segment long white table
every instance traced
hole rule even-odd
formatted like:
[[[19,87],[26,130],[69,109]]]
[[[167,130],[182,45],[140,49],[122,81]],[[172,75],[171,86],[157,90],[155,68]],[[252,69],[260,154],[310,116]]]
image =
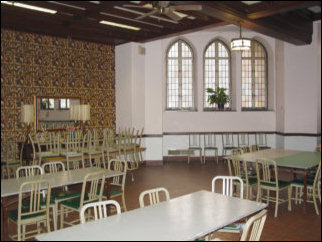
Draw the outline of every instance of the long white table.
[[[253,201],[230,197],[204,190],[175,198],[165,202],[150,206],[133,210],[117,215],[115,215],[99,220],[77,225],[49,233],[37,236],[36,239],[40,241],[61,241],[65,240],[82,241],[150,241],[158,240],[161,241],[169,241],[173,240],[177,241],[190,240],[194,240],[259,211],[267,207],[267,205]]]
[[[2,234],[6,235],[4,239],[7,240],[7,207],[11,204],[9,204],[10,197],[18,195],[21,184],[27,181],[33,181],[37,180],[42,179],[48,180],[50,182],[51,188],[59,187],[81,183],[83,182],[85,176],[89,173],[100,171],[106,171],[106,188],[106,193],[108,197],[110,193],[109,184],[110,184],[109,179],[113,177],[119,176],[124,174],[123,172],[113,171],[101,168],[89,167],[91,168],[81,168],[83,169],[65,171],[51,174],[47,173],[42,175],[37,176],[23,177],[11,179],[1,179],[1,203],[3,216],[2,227]],[[23,192],[28,192],[27,190]]]

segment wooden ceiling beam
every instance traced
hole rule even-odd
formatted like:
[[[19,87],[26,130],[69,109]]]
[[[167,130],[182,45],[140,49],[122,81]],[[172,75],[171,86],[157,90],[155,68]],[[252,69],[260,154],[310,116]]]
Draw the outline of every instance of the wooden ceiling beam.
[[[318,1],[266,1],[253,5],[248,6],[248,8],[246,8],[247,16],[248,19],[256,19],[270,16],[290,11],[294,11],[294,10],[306,8],[317,5],[321,2]]]
[[[207,4],[203,4],[202,11],[203,13],[214,17],[238,26],[242,23],[242,26],[253,31],[281,40],[297,45],[303,45],[310,44],[312,40],[312,36],[313,26],[312,22],[306,24],[299,28],[291,23],[280,23],[277,27],[277,25],[272,24],[269,18],[257,19],[249,19],[244,11],[239,11],[227,5],[224,1],[220,2],[214,1],[208,1]],[[198,1],[175,1],[174,4],[179,5],[198,4]]]

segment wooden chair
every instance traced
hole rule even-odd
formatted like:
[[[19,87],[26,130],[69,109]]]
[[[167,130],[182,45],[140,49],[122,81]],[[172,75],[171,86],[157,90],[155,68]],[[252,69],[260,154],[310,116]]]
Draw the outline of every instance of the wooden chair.
[[[267,141],[267,134],[263,133],[257,133],[255,137],[256,143],[259,146],[257,147],[261,150],[264,149],[268,149],[272,148],[268,146]]]
[[[136,150],[137,159],[139,163],[142,163],[143,162],[143,158],[142,151],[139,149],[142,148],[142,138],[144,130],[144,129],[143,127],[141,131],[140,134],[138,129],[137,133],[138,132],[135,140]]]
[[[86,211],[92,208],[93,208],[94,212],[94,220],[105,218],[108,216],[108,211],[107,206],[112,205],[115,207],[116,211],[117,214],[121,214],[121,210],[120,206],[118,202],[114,200],[105,200],[107,201],[94,202],[83,206],[80,212],[80,220],[82,224],[86,222],[85,215]]]
[[[317,215],[319,215],[319,211],[317,201],[317,195],[318,197],[321,205],[321,160],[315,172],[315,176],[313,180],[309,178],[307,182],[307,201],[313,203]],[[291,199],[295,201],[296,205],[298,201],[300,203],[304,200],[302,199],[303,191],[304,187],[303,180],[296,179],[291,182],[291,188],[293,192],[293,187],[295,190],[295,194],[294,198],[291,194]]]
[[[88,130],[84,136],[82,146],[82,163],[85,164],[85,155],[89,156],[88,157],[89,165],[90,167],[94,166],[98,167],[102,165],[104,169],[105,167],[105,162],[103,162],[104,156],[104,151],[103,151],[101,146],[99,146],[99,141],[97,136],[97,131],[93,130],[94,131]]]
[[[256,201],[260,202],[264,199],[267,203],[271,202],[275,202],[275,210],[274,217],[277,217],[278,209],[278,205],[285,202],[288,202],[288,210],[291,211],[291,186],[290,182],[287,182],[278,180],[277,166],[275,160],[261,159],[256,160],[256,168],[258,185],[257,197]],[[279,193],[284,190],[287,190],[288,195],[287,199],[280,198]],[[270,191],[274,191],[276,195],[272,197],[270,195]],[[262,191],[267,191],[267,195],[262,197]]]
[[[204,158],[203,162],[205,165],[206,155],[206,151],[208,150],[210,151],[214,151],[214,155],[217,161],[217,165],[218,163],[218,148],[216,144],[216,135],[214,134],[205,134],[204,137]]]
[[[148,197],[149,199],[149,205],[153,205],[159,203],[160,201],[160,194],[164,194],[164,198],[166,202],[167,201],[170,200],[170,196],[168,191],[166,188],[162,187],[158,188],[156,188],[147,190],[140,193],[139,197],[139,201],[140,207],[141,208],[145,207],[146,205],[144,201],[145,197]]]
[[[17,178],[22,177],[35,176],[44,174],[44,172],[43,168],[37,165],[33,165],[35,166],[23,166],[18,168],[16,172],[16,176]],[[57,230],[57,213],[58,209],[56,204],[54,201],[50,200],[49,206],[52,210],[53,212],[53,216],[54,230]],[[43,197],[47,196],[45,192],[41,195],[43,195]]]
[[[242,148],[234,148],[236,149],[231,149],[231,154],[232,156],[241,155],[243,152]]]
[[[216,182],[221,181],[222,181],[222,192],[221,192],[223,195],[233,197],[236,193],[234,187],[235,185],[236,187],[236,183],[239,183],[239,193],[239,198],[243,199],[243,189],[244,185],[242,180],[240,177],[234,176],[217,176],[212,179],[212,192],[216,192]],[[242,229],[243,224],[241,223],[235,223],[230,225],[226,226],[219,230],[217,231],[219,232],[240,233]]]
[[[252,193],[253,187],[257,186],[257,179],[256,170],[255,173],[250,169],[248,167],[247,162],[246,160],[242,160],[237,156],[232,156],[228,158],[227,157],[229,174],[231,176],[235,176],[239,177],[243,180],[246,191],[245,194],[246,194],[245,199],[252,199],[253,197]],[[239,185],[241,183],[237,182],[238,186]]]
[[[41,175],[45,172],[43,170],[40,166],[36,165],[32,165],[34,166],[23,166],[19,167],[16,171],[16,176],[17,178],[25,176],[32,176]]]
[[[201,145],[200,136],[199,134],[189,134],[189,144],[188,151],[199,151],[201,164],[203,164],[202,155],[202,149]],[[188,164],[190,164],[190,152],[188,152]]]
[[[61,156],[65,157],[66,158],[67,170],[70,170],[71,168],[75,169],[79,169],[80,167],[84,167],[83,156],[82,152],[83,136],[81,131],[71,131],[66,134],[66,138],[65,143],[66,141],[65,149],[61,151]]]
[[[122,207],[124,211],[127,211],[125,200],[125,185],[127,169],[127,162],[123,160],[115,159],[111,159],[108,164],[108,170],[119,171],[124,173],[124,175],[117,176],[112,178],[112,180],[110,184],[111,186],[110,198],[114,198],[120,196],[121,196],[122,200]],[[104,189],[103,196],[103,198],[107,199],[106,194]]]
[[[234,188],[233,188],[236,183],[234,182],[239,182],[240,184],[240,189],[239,196],[242,200],[243,198],[243,182],[241,178],[236,176],[217,176],[212,179],[212,192],[216,192],[216,182],[221,180],[222,182],[222,191],[221,193],[226,196],[231,196],[231,198],[234,194]]]
[[[68,187],[66,185],[62,190],[52,191],[51,196],[52,201],[54,201],[55,205],[54,207],[55,211],[56,220],[54,221],[58,221],[58,216],[61,212],[58,210],[60,202],[73,198],[81,196],[80,192],[74,191],[68,191]],[[59,161],[55,162],[48,162],[43,164],[42,167],[44,173],[48,172],[49,173],[55,173],[63,171],[65,171],[65,166],[63,162]],[[57,229],[56,227],[55,230]]]
[[[245,153],[250,153],[251,151],[251,150],[250,146],[243,146],[242,148],[242,152]]]
[[[6,176],[8,178],[15,177],[17,168],[21,166],[22,166],[22,160],[23,144],[20,150],[20,152],[18,155],[18,150],[17,143],[15,142],[8,142],[1,145],[1,162],[2,174],[2,178],[3,180]]]
[[[237,149],[238,147],[235,145],[234,140],[234,135],[230,133],[226,133],[228,134],[222,134],[222,139],[223,151],[223,155],[225,156],[227,151],[228,149],[228,151],[233,149]]]
[[[259,151],[259,148],[257,144],[253,144],[255,145],[251,145],[250,148],[250,152],[254,152]]]
[[[11,222],[17,225],[17,235],[8,236],[12,239],[20,241],[34,237],[36,235],[33,233],[40,234],[42,230],[38,227],[40,222],[44,222],[46,226],[48,232],[50,232],[49,212],[49,208],[51,187],[48,181],[42,179],[37,181],[25,182],[20,186],[19,192],[18,205],[18,209],[14,210],[8,211],[8,223]],[[37,224],[37,229],[26,232],[26,225]],[[42,196],[43,191],[46,191],[47,195],[44,200]],[[24,191],[28,191],[27,193]]]
[[[54,157],[56,157],[60,155],[60,135],[59,133],[49,132],[50,133],[44,132],[39,132],[41,133],[36,133],[33,138],[33,135],[29,134],[29,138],[31,142],[33,150],[33,165],[41,165],[41,162],[43,158]]]
[[[265,209],[254,215],[250,218],[248,220],[244,226],[240,241],[259,241],[262,233],[267,216],[267,210]],[[212,239],[209,241],[222,241],[218,238],[214,238],[216,239]]]
[[[239,133],[238,136],[238,147],[241,148],[249,146],[249,134],[247,133]]]
[[[79,213],[84,205],[94,202],[101,201],[102,199],[103,192],[105,181],[106,172],[104,171],[100,171],[96,172],[90,173],[86,175],[83,181],[81,193],[81,196],[76,198],[69,199],[61,202],[61,217],[60,215],[61,221],[61,228],[63,228],[64,224],[73,225],[78,221],[77,219],[73,221],[70,222],[64,221],[64,216],[65,210],[66,208],[66,212],[72,211],[76,211]],[[88,184],[89,187],[87,187],[87,182]]]

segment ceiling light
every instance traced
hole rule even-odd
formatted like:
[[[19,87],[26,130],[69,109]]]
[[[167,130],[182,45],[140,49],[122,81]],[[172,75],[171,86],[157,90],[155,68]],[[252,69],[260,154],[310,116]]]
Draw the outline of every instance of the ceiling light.
[[[232,39],[231,42],[231,50],[233,51],[237,51],[250,50],[251,46],[251,40],[246,38],[242,38],[241,31],[241,24],[240,27],[240,37],[235,39]]]
[[[21,7],[24,8],[31,10],[39,11],[52,14],[56,14],[58,12],[55,10],[53,10],[45,8],[35,6],[31,5],[18,2],[8,1],[1,1],[1,4],[5,4],[17,7]]]
[[[117,23],[103,20],[99,22],[99,23],[108,25],[118,27],[132,30],[139,31],[141,28],[131,26]]]
[[[64,6],[80,10],[85,11],[86,9],[86,8],[73,5],[59,2],[55,1],[47,1],[54,4],[55,4]]]

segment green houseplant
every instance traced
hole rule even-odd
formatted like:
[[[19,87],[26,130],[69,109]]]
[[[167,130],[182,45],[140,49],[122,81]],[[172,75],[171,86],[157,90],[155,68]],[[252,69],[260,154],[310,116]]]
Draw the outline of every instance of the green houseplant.
[[[213,105],[215,102],[218,106],[218,109],[221,110],[225,109],[224,108],[224,105],[229,102],[230,98],[229,97],[226,93],[226,88],[223,88],[217,87],[215,90],[211,88],[207,88],[206,90],[210,95],[208,96],[208,100],[209,104]]]

